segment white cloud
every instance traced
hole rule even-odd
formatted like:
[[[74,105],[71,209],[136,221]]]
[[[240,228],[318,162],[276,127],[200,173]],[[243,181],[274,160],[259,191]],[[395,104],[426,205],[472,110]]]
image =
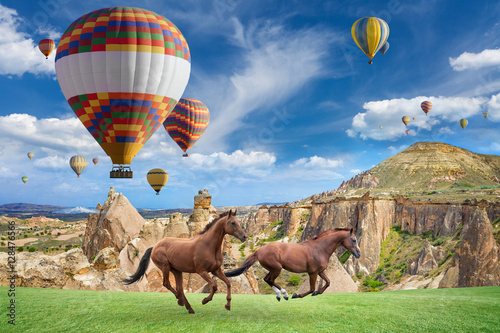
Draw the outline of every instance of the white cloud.
[[[343,160],[337,159],[331,159],[315,156],[312,157],[299,159],[290,164],[288,169],[280,170],[280,173],[275,176],[281,179],[292,179],[299,178],[305,180],[317,181],[320,180],[326,180],[341,179],[345,177],[333,170],[343,166]]]
[[[450,64],[455,71],[462,71],[468,69],[478,69],[488,67],[496,66],[500,66],[500,49],[487,49],[479,53],[472,53],[466,52],[462,53],[459,57],[455,58],[449,58]]]
[[[488,100],[484,98],[418,96],[412,99],[404,99],[404,98],[388,100],[366,102],[363,107],[367,112],[357,114],[352,121],[351,128],[345,131],[349,137],[359,137],[365,140],[369,138],[376,140],[393,140],[406,135],[404,130],[409,129],[411,134],[413,135],[421,130],[430,130],[437,126],[448,122],[454,125],[462,118],[466,118],[478,114],[485,105]],[[427,117],[420,107],[421,102],[427,100],[432,101],[433,106]],[[407,127],[402,123],[402,116],[409,116],[411,119]],[[383,126],[382,130],[379,126]]]
[[[68,164],[68,159],[57,155],[53,156],[48,156],[37,159],[35,159],[34,164],[36,166],[44,168],[56,169],[60,169],[67,168]]]
[[[55,70],[54,63],[55,51],[50,55],[48,61],[38,49],[38,44],[33,41],[28,35],[18,30],[23,23],[23,19],[19,17],[16,11],[0,4],[0,75],[16,75],[20,76],[25,73],[40,74],[54,74]],[[52,30],[38,31],[53,38],[59,34]]]
[[[293,162],[290,166],[293,167],[302,167],[316,169],[334,168],[339,167],[343,165],[343,162],[340,160],[334,160],[323,158],[324,157],[312,156],[314,157],[306,158],[302,158]]]
[[[362,170],[358,169],[353,169],[349,171],[351,174],[358,174],[362,172]]]
[[[442,134],[455,134],[455,132],[448,127],[442,127],[441,129],[440,127],[439,133]]]

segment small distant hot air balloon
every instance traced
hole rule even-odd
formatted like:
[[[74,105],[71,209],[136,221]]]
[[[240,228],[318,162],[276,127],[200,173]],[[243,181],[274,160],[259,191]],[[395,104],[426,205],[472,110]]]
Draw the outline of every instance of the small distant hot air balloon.
[[[488,113],[486,112],[485,113],[484,111],[483,116],[485,119],[488,117]]]
[[[55,43],[53,40],[49,39],[44,39],[39,42],[38,46],[40,50],[46,57],[47,60],[48,58],[48,57],[52,52],[55,48]]]
[[[413,117],[413,120],[415,120],[415,117]]]
[[[464,129],[465,129],[466,125],[467,127],[468,121],[465,119],[461,119],[459,122],[460,126]]]
[[[28,177],[27,176],[23,176],[22,179],[22,180],[25,184],[28,180]]]
[[[168,179],[168,173],[164,170],[160,168],[156,168],[150,170],[147,175],[147,180],[151,187],[157,192],[156,195],[159,195],[159,193],[166,183],[167,183]]]
[[[357,20],[352,26],[351,33],[354,40],[358,46],[370,59],[369,64],[372,64],[372,59],[379,50],[386,44],[389,34],[389,26],[384,20],[374,17],[365,17]]]
[[[98,158],[93,158],[92,160],[95,166],[98,162]]]
[[[383,129],[383,127],[384,126],[380,125],[380,129]]]
[[[429,101],[425,101],[421,103],[421,108],[426,115],[427,117],[427,113],[431,110],[432,106],[432,103]]]
[[[31,161],[34,156],[34,153],[32,152],[28,152],[27,156],[28,156]]]
[[[192,147],[203,134],[210,121],[210,114],[208,108],[201,102],[197,100],[189,98],[181,98],[163,124],[169,134],[182,150],[187,154],[182,155],[186,157],[189,155],[185,152]]]
[[[81,173],[82,173],[85,168],[87,164],[87,161],[85,157],[80,155],[76,155],[71,158],[69,164],[71,165],[70,166],[77,175],[79,179]]]
[[[385,54],[389,48],[390,47],[389,42],[386,42],[382,47],[380,50],[381,54],[384,55],[385,55]]]
[[[406,135],[408,135],[410,131],[408,130],[405,131]]]
[[[405,125],[406,127],[410,121],[410,117],[408,116],[403,116],[402,119],[402,121]]]

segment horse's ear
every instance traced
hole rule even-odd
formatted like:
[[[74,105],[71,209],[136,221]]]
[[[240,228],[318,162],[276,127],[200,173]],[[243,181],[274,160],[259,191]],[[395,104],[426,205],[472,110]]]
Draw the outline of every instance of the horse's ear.
[[[350,229],[350,233],[352,236],[353,232],[353,228]]]
[[[228,218],[231,217],[232,212],[231,208],[229,211]]]
[[[235,215],[236,217],[237,209],[235,209],[234,213],[234,217]]]

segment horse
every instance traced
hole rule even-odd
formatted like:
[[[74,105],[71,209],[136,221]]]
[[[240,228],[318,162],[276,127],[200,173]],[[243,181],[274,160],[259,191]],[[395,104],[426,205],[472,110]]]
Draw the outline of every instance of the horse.
[[[226,234],[232,235],[244,242],[247,238],[236,217],[236,211],[229,210],[207,225],[204,230],[197,235],[189,239],[166,237],[147,250],[141,259],[137,271],[127,279],[121,280],[126,284],[131,284],[141,279],[147,270],[150,259],[163,272],[163,285],[173,293],[178,300],[178,305],[185,306],[190,315],[195,313],[184,295],[182,272],[199,274],[211,287],[211,294],[202,300],[203,305],[212,300],[214,294],[217,290],[217,283],[210,277],[209,272],[227,284],[227,300],[226,309],[230,311],[231,295],[231,284],[229,280],[224,274],[221,268],[223,257],[221,250],[223,239]],[[176,290],[170,285],[169,277],[171,271],[175,278]]]
[[[280,302],[282,293],[285,300],[288,300],[288,294],[286,290],[275,283],[275,280],[279,275],[283,268],[289,271],[297,273],[301,273],[308,272],[310,280],[310,291],[300,294],[293,293],[292,298],[302,298],[312,293],[312,297],[321,294],[330,286],[330,281],[325,273],[330,257],[339,245],[341,244],[353,254],[356,258],[360,258],[360,250],[357,244],[357,240],[353,229],[337,229],[325,230],[313,238],[299,243],[290,243],[272,242],[262,247],[247,258],[239,268],[224,272],[227,277],[232,277],[237,276],[248,270],[257,260],[269,273],[264,277],[264,281],[268,283],[276,293],[276,299]],[[320,290],[314,291],[318,274],[326,283]]]

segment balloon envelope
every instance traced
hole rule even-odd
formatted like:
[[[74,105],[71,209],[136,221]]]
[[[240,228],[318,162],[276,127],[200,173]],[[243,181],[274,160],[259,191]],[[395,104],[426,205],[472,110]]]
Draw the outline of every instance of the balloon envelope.
[[[98,158],[93,158],[92,160],[95,166],[98,162]]]
[[[69,161],[70,166],[77,175],[79,179],[81,173],[82,173],[85,168],[87,164],[87,161],[85,157],[80,155],[76,155],[76,156],[71,157],[70,162]]]
[[[408,116],[403,116],[402,119],[402,121],[405,125],[406,127],[410,121],[410,117]]]
[[[182,98],[177,104],[164,123],[165,128],[169,134],[184,152],[189,149],[194,145],[204,132],[210,121],[210,114],[208,108],[201,102],[197,100],[188,98]]]
[[[353,39],[361,50],[362,50],[371,60],[387,41],[389,34],[389,27],[384,20],[374,17],[365,17],[360,19],[359,19],[352,25],[351,32]],[[369,64],[373,63],[370,59]]]
[[[58,80],[62,91],[69,104],[79,119],[110,158],[113,164],[130,164],[133,158],[163,122],[181,97],[189,79],[191,64],[190,52],[185,38],[173,23],[164,17],[149,10],[127,7],[115,7],[96,10],[80,17],[70,25],[61,38],[57,50],[55,67]]]
[[[28,152],[27,156],[28,156],[31,161],[34,156],[34,153],[32,152]]]
[[[380,49],[381,54],[384,55],[385,55],[385,54],[389,48],[390,47],[389,42],[386,42]]]
[[[48,57],[52,52],[55,48],[55,43],[53,40],[49,39],[44,39],[39,42],[38,46],[40,50],[46,57],[47,60],[48,58]]]
[[[432,107],[432,103],[429,101],[425,101],[421,103],[421,108],[426,115],[430,111]]]
[[[164,170],[160,168],[156,168],[150,170],[147,175],[147,180],[151,187],[158,193],[155,194],[159,195],[159,193],[166,183],[167,183],[168,179],[168,173]]]
[[[410,131],[408,130],[405,131],[406,135],[408,135]]]
[[[486,112],[485,113],[484,111],[483,116],[485,119],[488,117],[488,113]]]
[[[459,122],[459,124],[464,130],[466,126],[467,126],[468,122],[466,119],[461,119]]]
[[[28,181],[28,177],[27,176],[23,176],[22,179],[23,183],[26,183]]]

